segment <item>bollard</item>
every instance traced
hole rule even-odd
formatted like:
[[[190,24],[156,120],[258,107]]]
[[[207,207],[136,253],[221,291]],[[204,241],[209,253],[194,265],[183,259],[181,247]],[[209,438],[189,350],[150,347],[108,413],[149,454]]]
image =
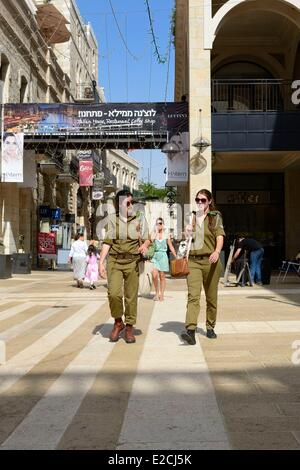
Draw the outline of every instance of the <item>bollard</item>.
[[[5,364],[6,360],[6,347],[5,342],[4,340],[0,340],[0,365],[1,365]]]

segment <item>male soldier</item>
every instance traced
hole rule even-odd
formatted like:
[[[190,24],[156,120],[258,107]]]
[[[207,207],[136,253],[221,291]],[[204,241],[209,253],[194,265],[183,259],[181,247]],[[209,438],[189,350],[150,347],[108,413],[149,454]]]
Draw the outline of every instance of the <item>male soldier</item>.
[[[109,220],[106,235],[104,239],[99,261],[100,275],[105,278],[106,276],[106,270],[104,266],[104,260],[108,254],[107,270],[108,284],[108,295],[111,314],[115,321],[114,326],[110,334],[110,341],[114,342],[118,341],[120,333],[125,328],[125,341],[128,343],[135,343],[135,338],[133,332],[133,326],[136,322],[137,312],[137,305],[139,274],[139,269],[138,265],[142,255],[147,251],[150,242],[146,225],[145,220],[142,220],[141,215],[133,214],[133,197],[130,191],[124,190],[120,190],[116,195],[115,203],[116,213],[109,216]],[[123,315],[123,282],[124,280],[125,325],[122,319]]]

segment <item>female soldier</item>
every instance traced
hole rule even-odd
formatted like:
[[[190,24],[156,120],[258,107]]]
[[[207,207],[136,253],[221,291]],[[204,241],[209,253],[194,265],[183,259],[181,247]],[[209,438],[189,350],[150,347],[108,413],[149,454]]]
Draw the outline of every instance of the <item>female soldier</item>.
[[[200,308],[200,297],[202,285],[203,285],[206,297],[206,325],[208,338],[216,338],[217,336],[214,331],[217,313],[217,298],[218,284],[221,272],[221,263],[219,258],[222,247],[225,234],[223,226],[221,214],[215,210],[212,194],[206,189],[201,189],[197,194],[195,199],[198,209],[193,215],[192,225],[186,226],[186,231],[193,236],[193,240],[189,257],[188,266],[190,271],[187,278],[188,294],[188,299],[185,325],[186,329],[181,335],[182,339],[191,345],[196,344],[195,335]]]
[[[108,282],[108,296],[111,314],[115,321],[114,326],[110,334],[110,341],[114,342],[118,341],[121,332],[125,327],[125,341],[128,343],[135,343],[135,338],[133,332],[133,326],[136,322],[139,273],[138,264],[141,258],[141,254],[145,254],[150,244],[147,234],[146,222],[142,228],[142,220],[140,215],[133,213],[133,206],[132,194],[126,190],[121,190],[116,195],[115,208],[116,206],[116,213],[109,217],[108,225],[106,235],[104,239],[99,261],[100,275],[105,278],[106,276],[106,270],[104,266],[104,260],[108,254],[107,272]],[[123,315],[123,281],[124,283],[125,325],[122,319]]]

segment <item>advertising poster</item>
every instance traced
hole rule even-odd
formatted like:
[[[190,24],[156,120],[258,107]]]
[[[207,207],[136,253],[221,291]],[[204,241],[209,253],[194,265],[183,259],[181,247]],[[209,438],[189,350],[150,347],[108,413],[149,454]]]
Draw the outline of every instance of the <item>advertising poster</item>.
[[[182,186],[188,184],[189,160],[189,132],[184,132],[173,135],[169,141],[175,142],[181,150],[177,153],[172,154],[168,154],[167,161],[167,173],[166,186]]]
[[[79,162],[79,182],[80,186],[93,186],[93,161],[91,160],[82,160],[80,161]]]
[[[104,103],[93,105],[81,105],[60,103],[12,104],[6,104],[4,108],[4,130],[12,132],[23,132],[27,135],[41,136],[50,135],[78,135],[91,136],[104,134],[109,131],[110,135],[114,132],[116,136],[121,134],[134,135],[138,132],[149,134],[156,132],[164,134],[168,132],[171,134],[188,131],[188,102],[168,103],[156,102],[158,103]]]
[[[41,255],[55,255],[56,253],[56,234],[54,233],[39,232],[38,235],[38,254]]]
[[[14,182],[23,183],[23,163],[24,141],[24,134],[22,133],[4,132],[2,142],[1,174],[1,181],[5,183],[6,182]]]

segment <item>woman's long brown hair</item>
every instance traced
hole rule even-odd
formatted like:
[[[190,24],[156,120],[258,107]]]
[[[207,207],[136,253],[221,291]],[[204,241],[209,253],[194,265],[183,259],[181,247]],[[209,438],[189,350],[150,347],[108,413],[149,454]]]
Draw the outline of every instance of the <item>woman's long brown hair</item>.
[[[209,211],[217,211],[214,199],[212,194],[209,190],[205,189],[202,189],[197,192],[196,197],[198,197],[200,193],[201,194],[205,195],[209,201],[211,201],[209,205]],[[210,215],[208,215],[209,222],[208,224],[208,228],[213,232],[215,231],[216,227],[216,217],[214,217]]]

